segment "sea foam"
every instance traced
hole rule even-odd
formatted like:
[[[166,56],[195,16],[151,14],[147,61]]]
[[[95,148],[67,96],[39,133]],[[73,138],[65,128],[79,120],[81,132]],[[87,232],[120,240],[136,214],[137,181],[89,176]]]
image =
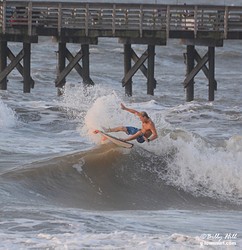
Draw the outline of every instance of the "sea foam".
[[[15,126],[17,121],[16,115],[14,111],[10,108],[0,99],[0,128],[7,128]]]
[[[232,147],[234,139],[229,139],[227,147],[223,147],[210,144],[203,139],[186,132],[174,139],[171,135],[174,131],[166,135],[163,139],[163,144],[167,146],[163,150],[173,147],[175,152],[173,157],[168,163],[167,181],[171,184],[177,186],[177,187],[195,195],[221,199],[222,200],[228,200],[240,204],[242,201],[242,186],[241,182],[242,176],[242,169],[241,165],[242,159],[242,154],[237,147]]]

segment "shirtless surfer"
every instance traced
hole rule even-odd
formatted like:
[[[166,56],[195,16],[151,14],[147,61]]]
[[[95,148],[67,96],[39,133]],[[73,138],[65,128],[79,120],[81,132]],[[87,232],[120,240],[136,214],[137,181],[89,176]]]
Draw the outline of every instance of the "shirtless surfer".
[[[106,133],[107,132],[117,132],[122,131],[131,136],[125,139],[121,139],[124,141],[130,141],[136,139],[139,143],[148,142],[155,140],[158,137],[156,129],[154,124],[146,112],[142,111],[143,112],[139,112],[133,109],[128,108],[123,104],[121,102],[121,107],[122,109],[131,113],[138,116],[140,119],[142,123],[142,128],[140,129],[135,127],[127,126],[123,126],[112,128],[104,129]],[[94,132],[98,134],[98,131]]]

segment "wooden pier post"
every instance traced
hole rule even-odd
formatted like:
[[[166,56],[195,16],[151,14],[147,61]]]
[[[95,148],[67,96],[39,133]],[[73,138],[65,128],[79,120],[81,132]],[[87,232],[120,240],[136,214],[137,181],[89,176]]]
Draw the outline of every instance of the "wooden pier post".
[[[127,74],[130,70],[132,65],[131,64],[132,53],[131,44],[124,44],[124,75],[126,76]],[[125,85],[125,94],[128,96],[132,96],[132,76]]]
[[[209,101],[214,101],[214,92],[216,88],[215,83],[215,47],[210,47],[208,48],[208,52],[209,62],[208,60],[209,68],[209,92],[208,97]]]
[[[0,72],[2,72],[7,66],[7,41],[0,41]],[[5,90],[7,89],[7,77],[5,77],[5,79],[4,77],[0,83],[0,89]]]
[[[152,95],[154,95],[155,82],[154,75],[155,59],[155,46],[153,45],[148,45],[148,66],[147,87],[147,94]]]
[[[31,71],[30,60],[31,62],[31,44],[26,42],[24,42],[23,45],[24,56],[23,59],[23,79],[24,83],[23,84],[23,92],[26,93],[30,93],[31,85],[32,81],[30,73]]]
[[[186,59],[187,67],[187,75],[194,69],[194,65],[195,47],[194,45],[187,45],[187,55]],[[194,100],[194,78],[192,78],[189,82],[186,88],[186,101],[189,101],[187,102]]]
[[[82,58],[82,73],[83,81],[84,85],[93,85],[93,83],[90,79],[90,71],[89,54],[89,44],[82,44],[81,47],[83,57]]]
[[[65,61],[66,55],[66,43],[62,42],[59,42],[58,45],[58,63],[57,74],[57,78],[59,77],[62,71],[64,71],[66,64],[66,59]],[[63,78],[60,82],[57,89],[57,95],[59,96],[63,94],[63,89],[62,89],[66,82],[66,78]]]
[[[94,85],[94,83],[90,77],[90,72],[89,67],[90,69],[89,60],[89,44],[82,44],[80,49],[74,57],[68,49],[67,50],[66,42],[59,42],[58,61],[58,67],[57,78],[55,82],[56,86],[57,88],[58,86],[58,93],[59,95],[63,94],[63,86],[65,85],[67,76],[71,71],[72,69],[76,69],[77,73],[81,76],[85,85]],[[82,66],[78,63],[82,58]],[[66,65],[66,58],[69,62],[70,63]]]

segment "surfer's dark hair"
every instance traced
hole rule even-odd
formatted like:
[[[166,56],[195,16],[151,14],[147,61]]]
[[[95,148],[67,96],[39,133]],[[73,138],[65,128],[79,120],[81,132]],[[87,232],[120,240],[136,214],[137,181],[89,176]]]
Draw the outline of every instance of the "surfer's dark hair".
[[[149,118],[148,114],[144,111],[142,111],[141,114],[142,117],[147,117],[149,120]]]

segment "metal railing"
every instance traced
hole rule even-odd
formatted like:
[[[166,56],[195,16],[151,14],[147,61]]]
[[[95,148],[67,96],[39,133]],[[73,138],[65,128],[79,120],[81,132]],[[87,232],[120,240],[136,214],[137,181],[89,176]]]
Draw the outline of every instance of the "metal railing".
[[[28,35],[36,35],[36,28],[40,27],[48,29],[56,29],[59,35],[63,29],[71,29],[84,30],[87,37],[91,30],[111,31],[112,36],[116,36],[116,31],[138,31],[139,37],[143,36],[144,31],[166,31],[168,38],[171,31],[193,31],[196,38],[198,32],[202,31],[211,32],[220,32],[225,40],[229,32],[242,32],[242,6],[222,6],[200,5],[171,5],[149,4],[115,4],[107,3],[59,2],[18,1],[4,0],[0,2],[0,33],[9,34],[20,32],[23,27],[27,30]]]

